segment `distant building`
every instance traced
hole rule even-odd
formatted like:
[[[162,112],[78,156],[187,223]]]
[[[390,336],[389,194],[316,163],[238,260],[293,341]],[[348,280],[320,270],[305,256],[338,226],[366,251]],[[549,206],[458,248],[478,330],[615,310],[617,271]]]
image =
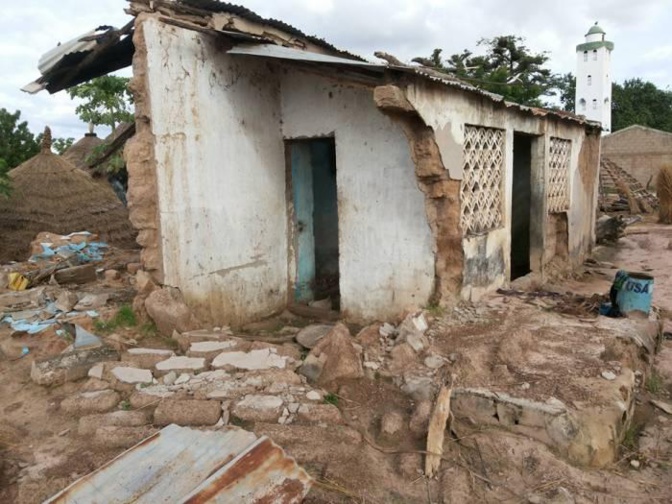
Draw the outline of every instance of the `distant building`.
[[[655,183],[658,172],[663,165],[672,165],[672,133],[659,130],[639,125],[633,125],[602,138],[602,155],[620,166],[645,187],[651,190],[655,190]]]
[[[610,70],[611,62],[611,53],[614,48],[613,42],[604,40],[606,33],[596,22],[585,36],[585,42],[576,46],[577,59],[575,110],[578,115],[583,115],[590,120],[601,122],[603,131],[608,134],[611,130],[611,108],[612,86]]]

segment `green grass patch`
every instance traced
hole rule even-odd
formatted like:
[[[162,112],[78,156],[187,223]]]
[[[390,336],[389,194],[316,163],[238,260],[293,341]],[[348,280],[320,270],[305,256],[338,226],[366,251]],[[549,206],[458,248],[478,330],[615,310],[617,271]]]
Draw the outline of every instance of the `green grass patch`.
[[[143,324],[140,328],[140,333],[145,337],[150,337],[157,336],[158,334],[158,330],[154,322],[150,320],[150,322]]]
[[[621,446],[629,452],[633,452],[637,451],[638,447],[638,441],[642,431],[643,431],[644,425],[633,422],[628,428],[625,432],[621,444]]]
[[[131,405],[129,400],[123,400],[119,405],[121,410],[125,411],[129,411],[131,409]]]
[[[431,315],[435,317],[442,317],[445,313],[445,308],[441,306],[437,303],[433,302],[425,306],[425,310]]]
[[[94,326],[95,330],[102,333],[111,332],[117,329],[122,328],[135,327],[137,324],[137,319],[135,313],[130,305],[122,305],[114,316],[110,319],[106,321],[98,319],[94,322]]]
[[[337,395],[332,393],[330,393],[324,396],[324,403],[328,404],[332,404],[336,406],[338,406],[339,402],[339,399]]]
[[[653,394],[658,394],[663,390],[664,386],[664,381],[662,377],[654,367],[651,372],[647,378],[645,383],[645,387],[647,391]]]

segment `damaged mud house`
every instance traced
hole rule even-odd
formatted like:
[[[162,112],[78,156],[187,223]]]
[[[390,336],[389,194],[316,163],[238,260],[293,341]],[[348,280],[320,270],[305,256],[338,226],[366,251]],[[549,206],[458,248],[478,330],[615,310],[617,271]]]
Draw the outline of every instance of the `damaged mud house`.
[[[377,63],[365,60],[277,20],[263,18],[245,8],[212,0],[129,0],[126,11],[134,17],[121,29],[104,26],[56,47],[41,59],[41,77],[23,89],[53,93],[132,65],[135,120],[112,136],[98,164],[123,151],[128,174],[127,210],[104,181],[86,178],[88,191],[104,186],[141,250],[112,242],[96,229],[30,228],[30,259],[0,267],[10,281],[0,289],[0,367],[0,450],[0,500],[28,504],[52,496],[47,502],[401,502],[628,502],[641,495],[668,501],[672,437],[671,406],[672,348],[664,341],[672,307],[672,275],[668,271],[672,228],[651,222],[659,200],[614,162],[600,156],[602,125],[595,118],[519,105],[423,65],[409,66],[382,52]],[[633,317],[608,294],[616,271],[655,272],[656,294]],[[41,154],[17,171],[59,163],[69,173],[79,169],[51,152],[47,141]],[[83,151],[96,140],[85,137],[69,155],[78,167],[93,168]],[[603,30],[595,24],[585,41],[610,51]],[[585,43],[576,47],[579,69],[602,62],[582,54]],[[81,265],[62,256],[76,250],[85,256]],[[604,316],[603,307],[621,309],[622,318]],[[640,278],[652,287],[654,273]]]
[[[128,197],[131,222],[138,228],[144,266],[161,284],[178,288],[198,318],[204,323],[239,324],[280,311],[288,305],[326,298],[344,317],[356,321],[383,319],[407,310],[460,298],[473,300],[531,271],[543,276],[549,267],[579,265],[592,248],[600,143],[599,126],[575,115],[521,106],[426,68],[367,62],[279,21],[267,20],[244,8],[213,1],[133,1],[129,8],[136,19],[122,30],[105,33],[93,49],[67,56],[32,86],[54,92],[132,63],[137,132],[125,148],[130,180]]]

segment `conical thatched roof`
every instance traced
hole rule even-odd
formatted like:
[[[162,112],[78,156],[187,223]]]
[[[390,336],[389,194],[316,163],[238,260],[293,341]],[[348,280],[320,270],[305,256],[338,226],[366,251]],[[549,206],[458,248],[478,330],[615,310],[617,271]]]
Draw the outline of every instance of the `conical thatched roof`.
[[[127,210],[115,195],[111,188],[95,183],[89,175],[51,151],[51,131],[46,128],[40,153],[9,172],[12,189],[9,199],[0,197],[0,261],[25,260],[31,240],[40,232],[46,231],[63,234],[79,231],[91,231],[112,244],[123,247],[134,246],[135,233],[128,218]]]
[[[63,158],[72,164],[77,168],[88,172],[88,158],[96,147],[104,143],[95,133],[90,132],[76,142],[65,151],[62,155]]]

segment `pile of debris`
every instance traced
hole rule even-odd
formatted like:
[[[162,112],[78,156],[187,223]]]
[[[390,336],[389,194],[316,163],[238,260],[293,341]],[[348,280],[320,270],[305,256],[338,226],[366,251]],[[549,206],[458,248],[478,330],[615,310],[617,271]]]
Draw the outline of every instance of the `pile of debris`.
[[[653,213],[658,206],[658,199],[622,168],[608,158],[601,157],[599,201],[600,210],[607,212],[628,212],[632,214],[644,213],[648,214]]]

